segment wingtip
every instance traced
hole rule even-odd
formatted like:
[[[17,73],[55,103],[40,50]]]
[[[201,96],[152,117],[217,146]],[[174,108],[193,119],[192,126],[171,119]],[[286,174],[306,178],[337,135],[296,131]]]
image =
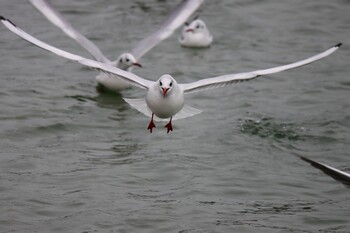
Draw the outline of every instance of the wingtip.
[[[14,26],[16,27],[16,26],[13,22],[6,18],[0,15],[0,20],[2,21],[6,21],[10,23]]]
[[[297,155],[300,159],[307,162],[313,164],[311,163],[315,162],[303,156],[299,155]]]
[[[341,44],[343,43],[339,43],[337,44],[333,47],[338,47],[338,48],[343,45]]]

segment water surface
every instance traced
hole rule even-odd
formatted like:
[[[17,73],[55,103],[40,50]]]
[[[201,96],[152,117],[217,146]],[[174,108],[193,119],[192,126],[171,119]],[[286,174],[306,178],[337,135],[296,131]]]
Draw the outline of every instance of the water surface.
[[[98,73],[43,51],[18,38],[1,26],[0,41],[0,138],[0,204],[0,232],[179,232],[183,233],[208,232],[350,232],[350,202],[349,189],[298,158],[296,155],[305,156],[346,171],[350,172],[349,60],[350,2],[343,0],[295,1],[221,0],[207,1],[200,11],[201,18],[205,20],[214,37],[214,44],[208,49],[195,49],[181,48],[177,41],[178,32],[140,59],[145,68],[134,70],[138,75],[155,81],[163,73],[172,74],[180,82],[188,82],[217,75],[267,68],[295,61],[320,52],[339,42],[345,43],[340,50],[324,60],[302,68],[265,77],[230,87],[188,95],[188,103],[204,111],[195,117],[174,122],[174,132],[167,134],[161,123],[151,135],[146,130],[149,120],[131,108],[122,100],[122,96],[141,97],[144,91],[134,88],[119,94],[97,92],[95,77]],[[162,22],[167,13],[177,3],[172,1],[72,1],[64,0],[55,2],[56,6],[76,28],[93,40],[110,59],[117,58],[121,52],[127,51]],[[73,41],[52,25],[26,1],[0,1],[1,13],[35,36],[56,46],[86,56],[90,56]]]

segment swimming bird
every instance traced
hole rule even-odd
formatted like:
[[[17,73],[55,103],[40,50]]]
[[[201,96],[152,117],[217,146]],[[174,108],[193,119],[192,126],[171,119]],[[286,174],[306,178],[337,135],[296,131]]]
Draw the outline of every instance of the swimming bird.
[[[72,26],[59,12],[55,10],[49,2],[45,0],[29,0],[35,8],[39,11],[52,23],[73,39],[91,54],[96,60],[119,68],[125,70],[131,71],[131,68],[136,66],[141,67],[141,65],[138,61],[142,56],[159,43],[173,34],[173,32],[185,22],[192,14],[195,11],[200,7],[204,0],[183,0],[168,16],[158,29],[142,40],[129,52],[123,53],[119,56],[117,60],[112,61],[105,57],[101,51],[92,41],[88,39],[75,29]],[[98,83],[111,90],[118,92],[130,86],[129,84],[121,79],[114,78],[114,74],[106,74],[102,72],[96,78]]]
[[[171,75],[167,74],[162,75],[157,81],[151,81],[143,78],[135,74],[120,69],[109,64],[85,58],[59,49],[37,39],[25,32],[10,21],[1,16],[0,19],[3,24],[11,31],[25,40],[39,47],[55,54],[80,63],[85,66],[96,69],[104,73],[114,75],[119,77],[130,84],[146,90],[147,93],[145,98],[135,99],[124,98],[124,100],[136,109],[147,116],[152,117],[147,129],[152,133],[153,129],[156,127],[154,121],[163,121],[169,119],[169,121],[165,126],[168,132],[173,131],[172,120],[181,119],[199,114],[201,111],[185,104],[185,100],[184,95],[195,92],[232,85],[241,82],[251,80],[264,75],[271,74],[303,66],[314,62],[328,56],[337,50],[341,45],[341,43],[337,44],[326,50],[309,58],[285,65],[267,69],[258,70],[250,72],[223,75],[215,77],[203,79],[191,83],[179,84]]]
[[[191,22],[189,23],[185,23],[185,25],[182,30],[181,35],[179,39],[180,44],[185,47],[206,47],[210,46],[213,40],[213,36],[210,33],[206,25],[203,20],[196,18]]]

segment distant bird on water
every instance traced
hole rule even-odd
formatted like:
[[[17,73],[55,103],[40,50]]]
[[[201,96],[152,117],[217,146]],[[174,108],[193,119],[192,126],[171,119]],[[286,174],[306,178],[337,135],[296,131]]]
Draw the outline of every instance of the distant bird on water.
[[[185,47],[206,47],[210,46],[213,40],[213,36],[210,33],[206,25],[203,20],[196,18],[191,22],[187,23],[186,23],[182,30],[181,35],[179,39],[180,44]]]

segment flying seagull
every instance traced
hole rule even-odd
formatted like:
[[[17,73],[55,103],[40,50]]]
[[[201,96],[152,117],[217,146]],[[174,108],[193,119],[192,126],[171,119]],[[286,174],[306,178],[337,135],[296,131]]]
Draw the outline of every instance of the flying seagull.
[[[197,17],[191,22],[186,22],[185,25],[182,30],[181,35],[179,39],[180,44],[185,47],[206,47],[210,46],[213,40],[213,36],[210,33],[206,25],[203,20],[199,19]]]
[[[141,99],[132,99],[124,98],[124,100],[136,109],[147,116],[152,117],[147,129],[151,132],[156,127],[154,121],[165,121],[170,118],[169,122],[165,125],[168,133],[173,130],[172,124],[172,120],[186,118],[200,113],[201,111],[185,104],[184,94],[232,85],[237,83],[254,79],[263,75],[272,74],[306,65],[326,57],[336,51],[341,45],[341,43],[337,44],[326,50],[309,58],[285,65],[272,68],[259,70],[248,72],[232,74],[228,74],[210,78],[202,79],[191,83],[179,84],[171,75],[167,74],[162,75],[157,81],[151,81],[113,66],[109,64],[85,58],[59,49],[37,39],[25,32],[10,21],[1,16],[0,19],[5,26],[14,33],[31,43],[41,48],[63,57],[80,63],[85,66],[96,69],[104,73],[115,75],[122,79],[126,82],[137,87],[147,90],[146,97]]]
[[[117,67],[123,70],[127,70],[131,71],[131,68],[135,66],[142,67],[138,61],[142,56],[159,43],[173,34],[176,29],[185,23],[185,22],[200,6],[205,0],[182,0],[180,4],[170,13],[158,29],[140,41],[131,51],[132,52],[122,53],[117,60],[112,61],[105,57],[98,47],[91,41],[75,29],[73,27],[59,12],[55,10],[49,2],[45,0],[29,0],[33,6],[45,16],[52,23],[77,42],[93,56],[97,61]],[[98,83],[111,90],[118,92],[130,86],[128,83],[120,79],[116,79],[113,74],[106,74],[102,72],[96,77]]]

